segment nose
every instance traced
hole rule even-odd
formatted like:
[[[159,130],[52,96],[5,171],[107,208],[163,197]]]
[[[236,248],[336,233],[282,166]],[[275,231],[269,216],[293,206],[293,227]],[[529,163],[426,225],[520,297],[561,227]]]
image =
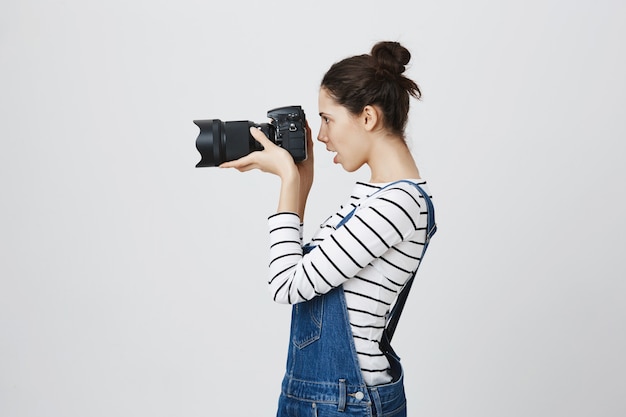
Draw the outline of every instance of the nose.
[[[317,140],[323,143],[329,142],[324,131],[323,127],[320,127],[320,128],[319,132],[317,136]]]

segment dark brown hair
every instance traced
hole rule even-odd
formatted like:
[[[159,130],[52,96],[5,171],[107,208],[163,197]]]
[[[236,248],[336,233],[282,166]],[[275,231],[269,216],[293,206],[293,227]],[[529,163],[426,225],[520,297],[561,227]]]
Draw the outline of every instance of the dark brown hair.
[[[410,60],[410,52],[398,42],[382,41],[374,45],[370,54],[356,55],[342,60],[332,65],[322,79],[321,86],[327,90],[332,98],[339,104],[345,106],[353,115],[359,115],[367,105],[376,105],[383,114],[383,125],[394,134],[404,137],[404,131],[408,118],[410,96],[420,99],[421,91],[416,83],[403,75],[406,66]]]

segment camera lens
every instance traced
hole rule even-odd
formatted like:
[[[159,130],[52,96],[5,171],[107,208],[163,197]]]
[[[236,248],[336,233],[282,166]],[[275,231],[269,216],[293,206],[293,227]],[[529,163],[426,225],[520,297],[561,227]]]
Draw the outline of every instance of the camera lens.
[[[200,132],[196,142],[196,146],[201,156],[201,160],[195,167],[208,167],[217,166],[224,162],[235,160],[249,154],[251,151],[263,149],[250,134],[249,128],[256,125],[250,121],[241,121],[223,122],[218,119],[212,119],[210,120],[194,120],[194,123],[200,128]]]

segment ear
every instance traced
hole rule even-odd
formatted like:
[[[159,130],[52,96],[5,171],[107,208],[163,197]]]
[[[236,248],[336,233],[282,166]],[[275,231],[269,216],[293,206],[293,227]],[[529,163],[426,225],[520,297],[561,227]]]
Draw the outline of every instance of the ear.
[[[378,108],[372,105],[368,105],[364,107],[362,112],[361,119],[365,130],[369,131],[373,131],[380,126],[382,120],[380,116],[381,116]]]

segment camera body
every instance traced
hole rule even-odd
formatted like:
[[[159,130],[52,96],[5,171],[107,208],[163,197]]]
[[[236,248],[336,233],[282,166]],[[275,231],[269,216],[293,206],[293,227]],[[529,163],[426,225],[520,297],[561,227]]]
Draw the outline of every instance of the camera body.
[[[304,161],[307,157],[306,150],[306,116],[301,106],[288,106],[272,109],[267,112],[267,116],[272,122],[257,124],[251,121],[228,121],[224,122],[218,119],[202,120],[194,120],[195,124],[201,129],[196,142],[196,147],[202,157],[196,167],[208,167],[217,166],[224,162],[238,159],[254,151],[262,150],[263,146],[254,139],[249,131],[250,127],[259,128],[272,142],[288,151],[296,162]]]

